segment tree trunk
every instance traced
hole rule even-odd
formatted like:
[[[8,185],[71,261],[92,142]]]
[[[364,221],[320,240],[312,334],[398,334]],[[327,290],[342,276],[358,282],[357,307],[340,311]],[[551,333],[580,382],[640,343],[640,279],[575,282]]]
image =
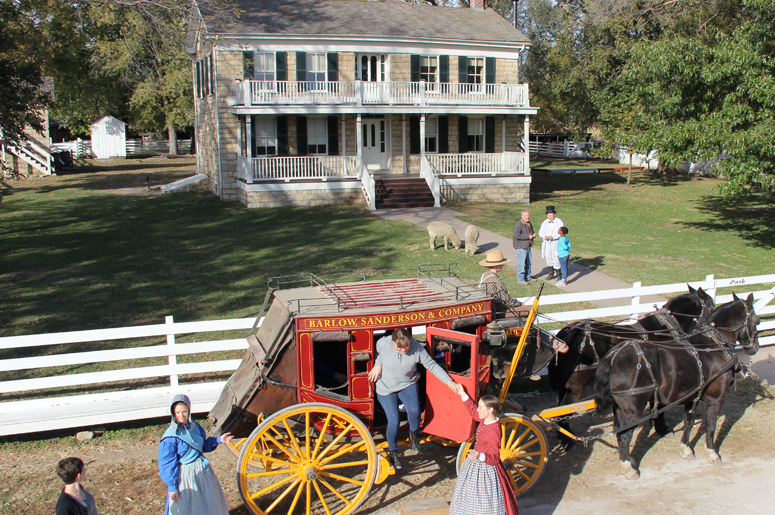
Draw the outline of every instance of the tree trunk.
[[[169,124],[168,127],[169,151],[169,155],[177,155],[178,151],[177,136],[175,128],[173,124]]]

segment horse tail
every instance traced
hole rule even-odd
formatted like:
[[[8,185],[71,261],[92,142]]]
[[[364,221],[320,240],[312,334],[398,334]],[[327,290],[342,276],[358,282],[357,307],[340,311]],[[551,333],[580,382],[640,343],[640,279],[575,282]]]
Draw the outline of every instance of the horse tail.
[[[601,360],[596,370],[595,385],[595,394],[596,410],[598,414],[603,414],[607,413],[612,403],[612,397],[610,387],[610,373],[614,356],[610,353]]]

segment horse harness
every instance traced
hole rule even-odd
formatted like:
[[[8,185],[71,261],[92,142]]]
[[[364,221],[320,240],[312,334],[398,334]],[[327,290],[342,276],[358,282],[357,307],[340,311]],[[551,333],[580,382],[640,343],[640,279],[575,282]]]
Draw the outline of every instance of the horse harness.
[[[691,410],[693,414],[696,407],[706,388],[716,379],[734,367],[738,365],[738,359],[723,336],[719,334],[717,329],[711,325],[690,335],[705,334],[716,344],[716,348],[709,347],[699,350],[695,347],[683,336],[676,338],[671,342],[648,342],[652,345],[673,348],[676,342],[692,355],[697,366],[700,379],[697,387],[679,399],[660,408],[658,406],[667,402],[658,386],[652,367],[645,355],[639,341],[631,340],[614,351],[611,357],[611,362],[626,345],[632,345],[636,350],[638,361],[631,388],[627,390],[611,392],[611,396],[618,397],[636,395],[653,391],[654,395],[651,411],[644,417],[622,428],[616,429],[615,433],[620,434],[629,430],[675,406],[684,402],[696,394]],[[701,350],[707,353],[714,351],[722,351],[728,359],[727,363],[719,370],[706,379],[703,372],[699,354]],[[644,367],[648,373],[652,384],[636,387],[640,372]]]
[[[586,345],[589,344],[594,355],[594,362],[589,365],[578,363],[574,370],[577,371],[596,370],[599,365],[601,357],[598,352],[592,337],[593,331],[590,320],[583,321],[584,329],[584,338],[579,347],[579,359]],[[662,325],[668,329],[672,338],[676,340],[682,338],[684,334],[681,329],[674,316],[667,310],[661,309],[652,313]],[[650,332],[645,330],[638,320],[633,324],[625,327],[634,328],[641,340],[648,341]],[[571,327],[576,328],[581,326],[583,322],[578,322]],[[613,337],[624,339],[623,337],[615,334]],[[659,331],[651,334],[661,334]],[[617,327],[615,324],[609,327]]]

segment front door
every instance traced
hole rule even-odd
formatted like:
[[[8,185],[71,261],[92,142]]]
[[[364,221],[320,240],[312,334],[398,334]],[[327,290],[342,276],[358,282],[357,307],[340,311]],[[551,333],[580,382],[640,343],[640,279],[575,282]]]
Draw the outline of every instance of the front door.
[[[387,169],[387,121],[383,118],[381,119],[364,119],[362,123],[362,138],[363,146],[362,153],[365,166],[369,171]]]

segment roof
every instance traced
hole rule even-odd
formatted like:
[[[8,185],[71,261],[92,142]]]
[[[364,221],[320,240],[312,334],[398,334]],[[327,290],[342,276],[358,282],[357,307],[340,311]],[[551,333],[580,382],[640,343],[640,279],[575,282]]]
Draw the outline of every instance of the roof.
[[[486,300],[491,298],[476,288],[467,284],[457,277],[435,277],[388,280],[365,281],[349,283],[330,284],[276,291],[273,295],[291,311],[303,316],[346,316],[392,312],[398,313],[417,310],[437,308]]]
[[[234,11],[219,14],[200,6],[208,32],[212,34],[254,35],[319,35],[334,36],[404,38],[425,40],[432,39],[450,41],[489,42],[529,44],[529,39],[500,15],[491,9],[478,10],[410,4],[400,0],[359,1],[349,0],[234,0],[237,5]],[[238,10],[245,11],[239,15],[231,14]]]
[[[98,123],[107,118],[107,119],[111,119],[115,120],[124,125],[126,125],[126,123],[110,115],[105,115],[90,123],[90,125],[94,125]]]

